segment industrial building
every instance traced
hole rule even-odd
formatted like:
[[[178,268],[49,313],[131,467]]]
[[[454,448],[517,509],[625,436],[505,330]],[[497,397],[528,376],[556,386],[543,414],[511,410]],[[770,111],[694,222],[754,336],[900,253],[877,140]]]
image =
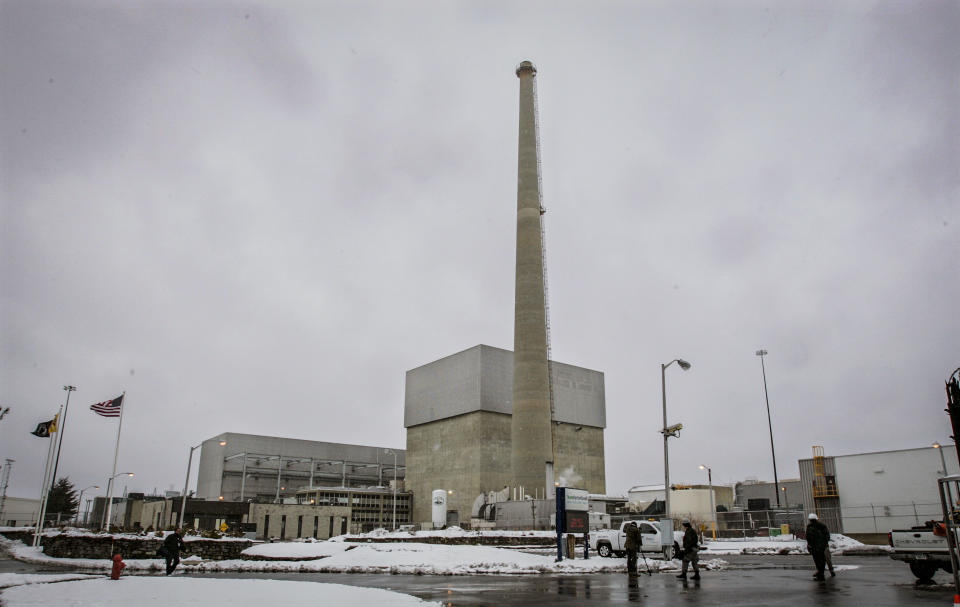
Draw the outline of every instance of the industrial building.
[[[744,481],[735,483],[733,489],[735,498],[734,503],[734,509],[755,511],[760,510],[768,510],[777,507],[799,509],[803,509],[801,479],[780,479],[778,483],[759,481],[755,477]],[[778,488],[781,495],[777,497]]]
[[[196,494],[200,499],[223,501],[279,502],[286,498],[294,498],[300,489],[315,487],[347,487],[358,488],[390,486],[396,483],[401,491],[405,475],[406,455],[404,449],[396,449],[234,433],[224,433],[202,441]]]
[[[511,484],[513,353],[507,350],[479,345],[409,371],[406,375],[404,424],[407,429],[407,488],[414,494],[413,521],[419,523],[431,521],[430,495],[434,489],[448,490],[448,524],[468,524],[492,492],[501,492]],[[594,494],[605,494],[605,471],[603,433],[606,425],[603,372],[551,361],[551,379],[555,411],[552,424],[556,442],[556,482],[585,489]],[[544,486],[524,488],[524,494],[544,499]],[[504,497],[523,499],[512,488]]]
[[[32,498],[23,498],[8,496],[4,496],[0,501],[0,525],[13,527],[15,526],[34,525],[38,517],[40,500]]]
[[[814,447],[814,457],[799,460],[803,506],[807,512],[816,512],[831,530],[872,542],[885,541],[886,533],[895,528],[908,528],[928,520],[942,518],[936,479],[945,473],[956,475],[959,471],[957,453],[953,445],[943,448],[930,447],[833,456],[826,456],[822,447]]]

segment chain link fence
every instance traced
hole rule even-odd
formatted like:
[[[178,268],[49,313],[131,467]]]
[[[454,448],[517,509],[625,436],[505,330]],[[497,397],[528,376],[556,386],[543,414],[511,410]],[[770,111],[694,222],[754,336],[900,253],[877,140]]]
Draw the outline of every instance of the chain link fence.
[[[894,529],[906,529],[922,525],[927,521],[943,519],[939,502],[906,502],[889,504],[865,504],[847,505],[837,508],[820,508],[817,512],[821,521],[834,533],[855,534],[884,534]],[[749,511],[717,512],[718,537],[734,538],[765,537],[779,534],[784,524],[789,525],[789,532],[803,539],[808,513],[801,510],[759,510]]]
[[[784,525],[788,525],[788,533],[803,534],[806,522],[806,514],[799,510],[761,510],[753,511],[717,512],[717,536],[723,538],[740,538],[767,537],[781,534]]]

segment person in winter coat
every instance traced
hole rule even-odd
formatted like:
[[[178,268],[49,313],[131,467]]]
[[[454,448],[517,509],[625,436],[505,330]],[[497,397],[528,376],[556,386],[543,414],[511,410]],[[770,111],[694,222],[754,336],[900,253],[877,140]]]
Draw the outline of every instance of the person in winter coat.
[[[682,569],[681,574],[676,577],[685,580],[687,576],[688,565],[692,564],[694,574],[691,579],[696,580],[700,579],[698,560],[699,539],[697,533],[692,528],[689,519],[683,519],[682,524],[684,528],[683,543],[683,548]]]
[[[810,513],[808,525],[806,529],[806,538],[808,550],[812,557],[816,568],[815,580],[825,580],[824,571],[826,558],[825,554],[828,549],[830,534],[828,528],[818,520],[816,513]]]
[[[627,567],[628,573],[637,573],[637,563],[638,551],[642,544],[642,537],[636,523],[631,522],[626,525],[625,530],[626,538],[624,546],[627,556]]]
[[[163,546],[165,552],[164,556],[166,561],[166,575],[171,575],[176,568],[180,561],[180,551],[186,549],[185,545],[182,540],[182,529],[178,528],[172,533],[171,533],[164,539]]]
[[[113,564],[110,579],[113,580],[118,580],[123,570],[126,566],[122,559],[122,555],[116,553],[113,557]]]

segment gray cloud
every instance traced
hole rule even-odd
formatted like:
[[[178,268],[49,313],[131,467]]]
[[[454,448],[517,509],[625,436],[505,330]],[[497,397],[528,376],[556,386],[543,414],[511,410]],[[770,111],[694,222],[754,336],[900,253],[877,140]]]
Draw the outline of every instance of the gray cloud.
[[[918,446],[946,438],[942,381],[960,362],[957,344],[958,162],[956,4],[947,2],[809,7],[805,3],[661,4],[431,4],[152,4],[7,2],[0,7],[2,94],[2,362],[0,399],[15,410],[0,426],[7,457],[16,458],[11,495],[30,495],[38,489],[44,445],[25,432],[62,402],[62,384],[75,383],[62,470],[84,485],[101,484],[111,465],[114,424],[83,409],[94,402],[129,391],[120,465],[138,472],[130,488],[180,486],[185,448],[223,430],[402,446],[403,371],[478,343],[511,348],[517,108],[514,64],[528,57],[538,62],[554,356],[607,373],[607,486],[612,493],[661,478],[659,364],[680,355],[695,363],[691,371],[668,370],[669,417],[687,428],[671,447],[672,477],[695,482],[706,462],[721,482],[772,475],[757,348],[765,347],[779,471],[788,477],[816,443],[835,453]]]

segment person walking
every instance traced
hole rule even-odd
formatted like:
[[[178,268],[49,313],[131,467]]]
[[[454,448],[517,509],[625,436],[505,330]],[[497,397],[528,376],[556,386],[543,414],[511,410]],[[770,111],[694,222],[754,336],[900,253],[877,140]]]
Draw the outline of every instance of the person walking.
[[[808,550],[812,557],[816,568],[816,573],[813,578],[821,581],[825,579],[824,572],[826,558],[826,554],[829,549],[829,539],[830,535],[827,527],[819,521],[818,516],[814,513],[810,513],[808,517],[809,521],[806,530],[806,538]],[[832,570],[831,566],[831,574],[834,575]]]
[[[688,565],[692,565],[694,574],[691,579],[696,580],[700,580],[698,561],[699,539],[697,534],[692,527],[689,519],[683,519],[682,524],[684,528],[683,543],[682,572],[676,577],[680,579],[686,579],[687,575]]]
[[[625,527],[625,531],[626,537],[624,547],[627,557],[627,570],[629,574],[637,574],[637,563],[638,551],[642,544],[642,537],[638,528],[635,522],[631,521]]]
[[[170,533],[164,540],[163,545],[164,551],[164,555],[166,562],[166,575],[171,575],[178,565],[180,561],[179,552],[186,549],[185,545],[182,539],[182,528],[177,528],[174,532]]]

